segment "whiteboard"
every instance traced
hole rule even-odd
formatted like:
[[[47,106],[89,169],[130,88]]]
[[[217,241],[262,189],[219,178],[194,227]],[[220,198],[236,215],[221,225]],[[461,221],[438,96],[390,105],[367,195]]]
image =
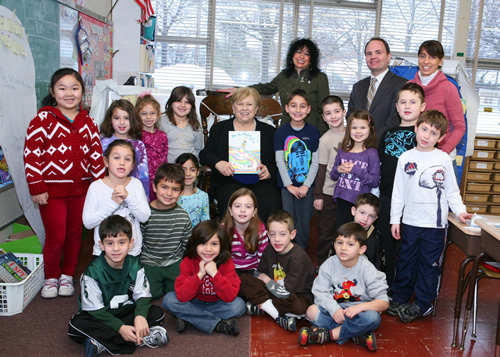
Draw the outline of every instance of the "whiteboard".
[[[25,176],[23,161],[24,142],[27,128],[29,123],[36,113],[35,74],[34,62],[23,25],[14,13],[5,7],[0,5],[0,121],[1,125],[0,136],[0,145],[4,152],[15,186],[18,199],[27,219],[43,246],[45,239],[45,234],[39,210],[32,202]]]

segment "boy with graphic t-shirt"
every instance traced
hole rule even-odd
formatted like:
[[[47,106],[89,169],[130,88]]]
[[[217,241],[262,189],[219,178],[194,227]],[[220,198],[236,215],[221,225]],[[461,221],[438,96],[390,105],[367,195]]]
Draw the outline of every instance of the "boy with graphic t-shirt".
[[[436,110],[428,110],[421,115],[416,124],[416,136],[417,146],[401,155],[398,161],[391,203],[391,233],[394,238],[401,241],[401,250],[397,265],[397,274],[391,287],[393,294],[391,303],[387,311],[388,315],[398,315],[403,322],[408,322],[431,313],[433,309],[432,302],[436,297],[446,234],[449,207],[462,222],[471,217],[462,201],[453,168],[452,160],[448,154],[434,147],[445,138],[448,121],[442,113]],[[414,302],[409,301],[415,291]],[[401,221],[404,227],[401,230]]]
[[[333,341],[342,344],[351,339],[356,343],[372,351],[377,350],[375,330],[381,323],[380,313],[388,308],[389,302],[385,274],[377,270],[371,262],[365,256],[367,236],[366,230],[358,223],[352,222],[342,225],[337,231],[337,236],[334,243],[336,255],[331,257],[321,265],[318,275],[313,284],[314,304],[308,308],[306,316],[313,326],[300,329],[298,342],[302,345],[311,344],[322,344]]]
[[[266,313],[275,319],[278,324],[286,330],[291,331],[296,331],[296,316],[304,315],[308,307],[313,301],[311,290],[314,279],[314,268],[309,258],[304,250],[292,242],[296,235],[293,219],[289,213],[283,210],[274,210],[268,218],[268,234],[270,242],[264,251],[257,270],[254,277],[250,274],[242,274],[240,278],[242,283],[240,287],[240,295],[248,299],[247,306],[247,313],[258,315]]]
[[[314,191],[313,187],[318,169],[318,150],[320,134],[318,128],[304,121],[311,110],[306,92],[301,89],[291,91],[285,108],[290,117],[291,121],[278,129],[275,135],[274,146],[277,166],[279,171],[278,180],[278,186],[282,188],[282,208],[291,214],[297,228],[297,243],[301,248],[306,249],[308,245],[310,225],[313,212]]]

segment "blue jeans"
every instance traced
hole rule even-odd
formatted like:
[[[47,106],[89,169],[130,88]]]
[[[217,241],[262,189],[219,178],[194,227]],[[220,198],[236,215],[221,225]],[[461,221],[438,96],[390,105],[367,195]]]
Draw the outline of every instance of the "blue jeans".
[[[314,208],[313,204],[314,198],[313,193],[314,189],[314,185],[308,189],[308,192],[305,198],[298,199],[289,192],[286,188],[282,188],[282,203],[283,209],[287,211],[293,218],[297,232],[295,239],[296,243],[305,250],[307,248],[309,240],[310,222],[312,218]]]
[[[162,306],[168,311],[178,318],[185,320],[198,329],[206,333],[211,334],[219,322],[223,319],[242,316],[246,311],[245,302],[237,296],[234,301],[227,303],[220,300],[213,302],[208,302],[197,299],[196,298],[187,302],[183,303],[178,300],[175,292],[170,292],[163,298]]]
[[[341,326],[339,337],[337,341],[338,344],[342,344],[354,337],[360,336],[366,333],[371,332],[377,329],[381,322],[381,317],[379,313],[373,310],[364,311],[353,317],[352,319],[345,316],[345,321],[341,324],[337,324],[327,310],[320,306],[317,306],[319,310],[315,320],[310,322],[315,326],[322,327],[331,330],[339,326]]]

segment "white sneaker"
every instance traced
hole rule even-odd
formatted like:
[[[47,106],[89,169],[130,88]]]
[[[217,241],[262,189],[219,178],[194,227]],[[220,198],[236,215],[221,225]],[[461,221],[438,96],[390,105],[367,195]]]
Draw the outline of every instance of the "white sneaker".
[[[73,277],[71,276],[66,275],[62,274],[59,280],[59,287],[58,294],[61,296],[71,296],[74,294]]]
[[[149,335],[144,337],[140,345],[141,347],[143,346],[147,346],[151,348],[156,348],[162,345],[165,345],[168,341],[168,337],[167,330],[161,326],[152,326],[151,328],[150,326],[150,331]]]
[[[58,279],[52,278],[50,279],[46,279],[45,278],[43,288],[42,286],[41,296],[48,299],[57,297],[58,293]]]

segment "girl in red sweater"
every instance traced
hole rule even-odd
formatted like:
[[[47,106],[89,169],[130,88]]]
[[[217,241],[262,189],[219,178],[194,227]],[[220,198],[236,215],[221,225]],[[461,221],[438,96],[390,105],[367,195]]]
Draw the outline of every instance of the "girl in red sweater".
[[[214,331],[235,336],[239,334],[239,327],[236,318],[246,313],[245,304],[241,298],[237,297],[240,285],[240,279],[236,273],[229,249],[230,241],[224,229],[214,220],[202,222],[195,226],[186,247],[183,260],[180,265],[180,273],[175,282],[175,292],[170,292],[164,297],[162,305],[168,311],[177,317],[177,329],[179,333],[184,332],[191,325],[204,332],[210,334]]]
[[[42,107],[29,125],[25,141],[24,156],[25,169],[29,190],[34,203],[38,204],[46,235],[45,244],[43,248],[45,280],[41,293],[43,298],[55,298],[58,294],[62,296],[70,296],[74,294],[73,277],[78,261],[82,232],[82,214],[86,193],[92,179],[103,178],[105,173],[98,127],[85,110],[79,110],[84,91],[84,83],[79,73],[70,68],[61,68],[53,74],[49,89],[50,94],[42,100]]]

